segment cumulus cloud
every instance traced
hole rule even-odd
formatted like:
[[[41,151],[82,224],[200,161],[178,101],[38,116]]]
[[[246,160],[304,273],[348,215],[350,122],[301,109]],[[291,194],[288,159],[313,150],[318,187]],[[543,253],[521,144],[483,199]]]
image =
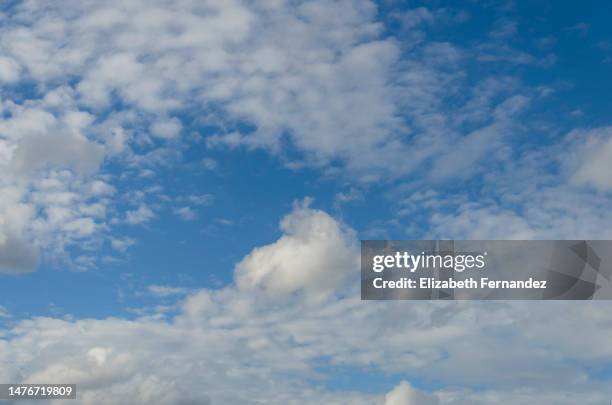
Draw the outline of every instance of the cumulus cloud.
[[[6,194],[0,197],[0,272],[26,272],[33,271],[38,263],[39,255],[38,250],[31,240],[27,240],[24,235],[24,230],[34,214],[31,205],[17,203],[15,200],[19,196],[19,192],[13,188],[12,190],[8,189]]]
[[[335,290],[352,273],[358,268],[359,261],[354,232],[333,219],[326,213],[309,207],[310,201],[307,199],[296,204],[292,213],[283,218],[280,225],[283,235],[274,243],[255,249],[236,266],[236,281],[239,288],[246,291],[256,288],[261,289],[273,295],[303,292],[310,298],[323,298]]]
[[[0,56],[0,82],[7,83],[13,83],[18,81],[20,74],[21,67],[14,59],[3,56]]]
[[[169,139],[176,138],[180,133],[182,126],[179,120],[175,118],[166,120],[162,120],[154,122],[151,127],[151,132],[156,136],[162,138]]]
[[[264,301],[257,292],[230,285],[218,290],[202,289],[177,302],[179,314],[169,317],[159,310],[132,320],[118,318],[73,320],[40,318],[19,321],[8,329],[0,330],[0,380],[19,382],[73,382],[79,385],[79,404],[135,404],[155,402],[160,404],[189,403],[351,404],[386,405],[431,404],[444,403],[456,405],[497,403],[508,404],[556,403],[569,405],[577,402],[595,405],[611,395],[610,388],[586,371],[608,363],[612,358],[612,351],[605,350],[612,320],[608,306],[586,302],[558,302],[536,307],[523,302],[488,303],[431,302],[406,304],[401,302],[362,303],[356,291],[319,302],[306,302],[278,294]],[[327,385],[328,374],[319,370],[322,356],[335,366],[363,370],[367,367],[376,379],[379,374],[398,375],[418,375],[420,380],[449,387],[425,392],[402,380],[387,393],[374,394],[356,391],[342,391]],[[295,208],[300,222],[306,220],[319,225],[328,222],[304,206]],[[184,290],[158,285],[149,287],[151,293],[167,300]],[[551,313],[564,313],[563,317],[550,317]],[[486,386],[486,390],[468,388]],[[312,243],[304,240],[304,248]]]
[[[385,396],[385,400],[384,405],[436,405],[439,403],[438,399],[430,395],[424,393],[414,388],[406,381],[401,381],[399,385],[397,386]]]
[[[112,238],[111,240],[111,244],[112,248],[120,252],[126,252],[129,248],[130,247],[136,243],[135,239],[131,238],[122,238],[124,239],[116,238]]]
[[[0,257],[3,269],[34,270],[38,261],[39,250],[43,249],[50,256],[65,257],[66,247],[87,240],[92,242],[103,228],[101,224],[105,216],[109,197],[114,190],[97,171],[104,161],[104,146],[86,136],[93,122],[93,116],[77,109],[74,105],[71,90],[61,87],[45,94],[41,99],[33,100],[20,104],[5,100],[0,101],[0,109],[3,115],[0,121],[0,167],[4,175],[0,181],[0,233],[4,235]]]
[[[151,284],[147,291],[165,300],[175,299],[176,315],[169,315],[162,307],[144,308],[144,315],[131,320],[114,317],[106,319],[57,319],[40,317],[22,320],[0,330],[0,381],[76,383],[79,387],[79,404],[201,403],[340,404],[396,405],[445,403],[452,405],[483,404],[581,403],[592,405],[607,401],[611,386],[589,372],[612,362],[612,350],[607,350],[607,338],[612,334],[610,306],[588,302],[551,302],[536,306],[525,302],[476,303],[472,302],[391,302],[365,303],[358,298],[358,286],[348,290],[335,282],[326,300],[299,300],[285,293],[302,290],[315,295],[315,284],[324,291],[328,288],[325,273],[335,280],[339,262],[328,255],[344,249],[346,271],[358,276],[358,267],[353,265],[352,232],[325,213],[300,202],[281,223],[284,234],[278,241],[252,251],[236,266],[235,283],[219,289],[202,289],[190,292],[178,287]],[[374,378],[383,375],[419,376],[419,380],[443,387],[429,392],[414,388],[408,381],[400,381],[388,392],[371,393],[339,390],[328,384],[329,374],[321,370],[321,357],[334,366],[363,370]],[[292,257],[291,268],[277,257]],[[304,278],[300,270],[315,270]],[[332,250],[322,247],[323,243],[336,247]],[[270,276],[280,277],[275,285]],[[551,313],[565,314],[552,318]]]
[[[125,222],[132,225],[148,222],[150,220],[154,217],[153,211],[148,207],[144,205],[140,205],[137,210],[130,210],[126,212]]]
[[[581,130],[574,131],[570,136],[576,141],[577,145],[572,145],[579,151],[579,161],[574,161],[576,168],[570,179],[575,183],[591,186],[600,191],[608,192],[612,191],[612,163],[612,128],[607,127],[587,131]]]

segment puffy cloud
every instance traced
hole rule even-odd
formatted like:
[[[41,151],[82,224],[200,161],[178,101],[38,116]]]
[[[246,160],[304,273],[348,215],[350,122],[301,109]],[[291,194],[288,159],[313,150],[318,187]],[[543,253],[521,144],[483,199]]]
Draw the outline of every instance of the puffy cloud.
[[[180,136],[184,123],[172,118],[186,111],[219,128],[219,135],[208,136],[208,145],[259,147],[281,154],[287,139],[309,165],[327,167],[339,164],[371,181],[382,174],[401,175],[421,169],[436,181],[477,174],[482,161],[507,163],[508,134],[518,134],[520,113],[533,97],[513,79],[485,78],[480,83],[464,82],[464,50],[454,45],[417,41],[408,47],[384,35],[374,3],[363,0],[289,2],[187,1],[59,1],[25,0],[1,13],[0,31],[0,81],[12,85],[37,83],[30,94],[10,100],[11,92],[3,93],[0,108],[0,269],[15,271],[32,270],[41,246],[61,254],[70,243],[93,242],[101,231],[114,188],[98,170],[108,157],[133,167],[168,164],[179,152],[158,143]],[[255,249],[236,266],[235,284],[218,290],[199,290],[180,302],[177,317],[158,311],[137,319],[64,320],[48,318],[28,319],[0,332],[0,381],[78,383],[81,403],[197,403],[360,404],[443,399],[446,404],[510,403],[601,403],[609,398],[609,388],[587,374],[611,361],[606,339],[612,334],[609,307],[600,303],[548,303],[539,307],[518,303],[414,303],[363,303],[342,283],[356,266],[355,234],[326,213],[301,204],[281,222],[282,236],[275,242]],[[432,216],[433,231],[453,237],[577,237],[610,236],[609,199],[574,191],[535,172],[542,168],[528,159],[551,163],[539,153],[508,167],[509,174],[490,180],[505,203],[501,209],[493,198],[475,202],[461,198],[455,209]],[[386,396],[321,388],[321,358],[338,367],[373,367],[375,373],[414,375],[438,385],[465,386],[464,390],[441,389],[429,396],[403,382]],[[586,142],[573,181],[607,191],[611,187],[604,177],[609,134],[605,131]],[[532,56],[495,45],[478,59],[512,58],[517,63],[533,62]],[[145,223],[155,214],[135,192],[135,209],[126,212],[126,223]],[[405,28],[434,21],[436,13],[423,10],[406,15]],[[248,124],[249,131],[239,132],[237,122]],[[127,239],[110,244],[121,251]],[[485,384],[492,387],[485,391],[468,388]],[[307,302],[292,297],[303,294]]]
[[[236,281],[239,288],[246,291],[256,288],[261,289],[273,295],[303,292],[310,298],[323,298],[335,290],[351,274],[358,268],[359,263],[354,232],[336,221],[323,211],[310,208],[308,199],[296,204],[292,213],[283,218],[280,225],[283,235],[274,243],[255,249],[236,266]]]
[[[44,179],[61,177],[61,189],[74,192],[90,180],[95,189],[102,165],[111,158],[114,164],[135,167],[166,164],[181,154],[176,148],[159,146],[159,142],[179,139],[185,124],[176,117],[188,112],[219,129],[235,127],[236,122],[245,122],[257,129],[250,134],[236,133],[233,143],[277,151],[287,130],[296,146],[314,163],[324,165],[336,159],[359,163],[381,144],[386,151],[398,136],[399,122],[387,66],[399,59],[398,43],[380,37],[381,27],[375,20],[377,7],[367,0],[345,0],[335,8],[342,11],[338,18],[328,19],[328,3],[314,1],[299,5],[282,2],[247,4],[238,1],[194,3],[188,0],[159,2],[153,7],[146,2],[76,2],[28,0],[9,5],[1,14],[0,35],[0,81],[17,86],[22,82],[32,92],[4,92],[0,101],[0,167],[6,175],[0,185],[3,194],[9,187],[19,187],[20,193],[10,204],[24,204]],[[86,195],[73,197],[71,204],[45,201],[39,195],[30,223],[11,234],[11,244],[21,241],[65,257],[68,246],[97,242],[109,229],[106,213],[116,208],[110,194],[92,190]],[[141,207],[127,213],[127,223],[143,223],[153,216],[151,209]],[[217,161],[204,160],[204,166],[214,171]],[[206,116],[211,108],[220,112],[218,117]],[[73,172],[74,176],[58,175],[67,171]],[[149,166],[141,173],[152,173]]]
[[[155,215],[151,209],[145,205],[141,205],[135,210],[130,210],[126,212],[125,222],[132,225],[144,223],[150,221]]]
[[[126,252],[129,248],[131,246],[135,244],[136,242],[134,239],[130,238],[125,238],[121,239],[117,238],[112,238],[111,240],[111,244],[112,248],[120,252]]]
[[[166,120],[162,120],[154,122],[151,127],[151,132],[156,136],[162,138],[169,139],[176,138],[180,133],[182,126],[179,120],[175,118]]]
[[[505,157],[503,166],[492,166],[485,177],[472,179],[468,188],[439,190],[428,181],[417,181],[404,187],[398,187],[388,195],[393,200],[398,218],[397,224],[414,222],[405,229],[412,237],[456,239],[609,239],[612,235],[612,218],[609,213],[612,196],[606,189],[606,155],[611,131],[606,127],[588,130],[574,130],[559,138],[555,144],[535,147],[518,156],[511,154]],[[472,190],[480,190],[475,195]]]
[[[102,146],[93,143],[80,136],[61,135],[49,136],[45,135],[25,138],[18,145],[15,151],[14,162],[14,167],[23,170],[31,170],[48,164],[58,168],[69,167],[81,172],[90,173],[97,170],[102,160],[104,153]]]
[[[424,393],[414,388],[408,383],[405,381],[401,381],[399,385],[397,386],[385,396],[385,400],[384,405],[436,405],[439,403],[438,399],[430,395]]]
[[[37,248],[15,235],[4,235],[0,234],[0,272],[29,272],[35,270],[39,260],[39,253]]]
[[[499,403],[504,404],[560,403],[596,405],[612,394],[607,379],[589,373],[612,362],[612,351],[604,348],[612,330],[612,316],[607,304],[600,302],[551,302],[535,306],[525,302],[413,302],[393,302],[363,303],[355,289],[348,291],[338,284],[328,300],[307,302],[284,294],[262,295],[252,287],[272,282],[264,277],[271,273],[285,278],[293,271],[299,277],[278,287],[282,292],[314,287],[314,280],[297,274],[300,269],[311,268],[333,275],[338,268],[317,241],[331,242],[349,254],[351,233],[326,214],[301,203],[281,222],[285,234],[275,243],[262,247],[268,262],[257,263],[267,271],[250,275],[256,248],[237,266],[235,284],[217,290],[202,289],[176,301],[177,315],[170,315],[162,308],[144,309],[146,314],[134,319],[71,319],[35,318],[22,320],[0,330],[0,380],[18,382],[71,382],[79,385],[79,404],[199,403],[342,404],[392,405],[445,403],[453,405]],[[363,377],[384,375],[419,376],[419,380],[443,387],[432,392],[421,391],[403,381],[386,394],[339,390],[332,385],[336,367],[367,371]],[[167,300],[185,290],[174,287],[154,285],[148,291]],[[291,248],[294,267],[272,267],[281,263],[272,252]],[[334,367],[329,371],[321,367],[321,358]],[[250,284],[241,287],[240,278],[248,275]],[[307,266],[318,261],[324,268]]]
[[[13,83],[18,81],[20,74],[21,68],[19,64],[14,59],[2,56],[0,56],[0,82],[5,83]]]
[[[69,2],[30,0],[9,8],[5,17],[16,22],[2,29],[3,53],[24,72],[24,78],[51,85],[72,76],[76,105],[104,116],[119,103],[126,114],[109,113],[109,122],[116,120],[112,133],[105,133],[108,147],[116,152],[125,149],[125,128],[142,118],[152,134],[165,139],[178,138],[183,126],[176,112],[191,111],[218,127],[221,134],[209,136],[209,144],[265,148],[280,153],[287,139],[309,164],[326,167],[339,164],[368,178],[374,173],[400,175],[427,165],[440,153],[451,154],[446,146],[450,142],[465,143],[464,152],[484,137],[498,140],[513,128],[510,122],[494,126],[485,119],[471,121],[475,135],[462,142],[462,119],[477,95],[464,98],[461,92],[475,87],[465,80],[465,50],[451,43],[419,41],[406,52],[399,41],[384,35],[384,27],[377,19],[377,4],[367,0],[343,0],[337,4],[316,0],[296,4],[289,2],[244,3],[237,1],[194,3],[188,0],[159,2],[154,6],[139,0],[128,5],[114,0],[103,4],[91,1]],[[405,28],[422,34],[417,25],[448,20],[447,11],[419,8],[404,14]],[[519,88],[490,98],[485,108],[498,112],[523,97]],[[457,95],[457,109],[449,109],[444,100]],[[253,130],[236,132],[237,122],[247,123]],[[488,152],[480,148],[473,158],[479,160]],[[205,116],[211,107],[220,113],[212,117]]]
[[[579,153],[579,162],[573,161],[576,167],[571,179],[574,183],[588,185],[593,187],[598,190],[606,192],[612,191],[612,163],[612,128],[606,127],[587,131],[581,130],[574,131],[570,136],[575,139],[578,145],[572,145]]]
[[[165,166],[181,158],[177,145],[192,123],[215,128],[205,139],[208,146],[262,148],[284,157],[286,144],[292,152],[291,166],[313,165],[337,174],[339,169],[366,182],[418,172],[436,182],[482,174],[484,164],[501,160],[509,147],[509,134],[520,133],[520,115],[535,93],[522,87],[518,79],[481,75],[483,80],[466,80],[470,51],[454,44],[427,40],[419,25],[463,19],[447,11],[421,8],[403,12],[404,36],[418,38],[406,44],[386,35],[375,3],[367,0],[343,0],[337,3],[314,0],[301,3],[274,1],[251,3],[236,1],[157,1],[154,6],[143,0],[129,2],[61,1],[26,0],[9,5],[0,18],[7,24],[0,24],[0,81],[37,85],[26,95],[3,94],[0,128],[0,160],[22,183],[21,204],[27,197],[33,178],[67,168],[84,177],[97,176],[106,161],[151,175],[153,165]],[[90,239],[98,238],[109,229],[105,214],[115,206],[108,196],[89,203],[89,212],[98,224]],[[66,245],[64,237],[49,241],[50,232],[38,238],[40,247]],[[215,170],[217,162],[209,158],[202,161],[204,168]],[[77,232],[68,244],[83,237],[82,227],[68,226]],[[53,215],[67,220],[69,215]]]
[[[34,270],[39,260],[39,253],[37,248],[32,241],[26,238],[25,232],[28,222],[32,219],[34,211],[32,205],[20,203],[21,191],[16,187],[5,187],[5,195],[0,195],[0,272],[28,272]]]
[[[0,103],[2,114],[0,121],[0,168],[3,174],[0,184],[0,246],[0,268],[4,271],[30,271],[35,269],[42,251],[49,257],[65,259],[67,246],[84,243],[94,243],[104,228],[103,223],[109,203],[108,198],[114,191],[105,178],[97,173],[105,157],[104,146],[86,136],[92,127],[93,116],[75,108],[71,90],[61,86],[44,94],[41,99],[27,101],[20,104],[8,101]]]

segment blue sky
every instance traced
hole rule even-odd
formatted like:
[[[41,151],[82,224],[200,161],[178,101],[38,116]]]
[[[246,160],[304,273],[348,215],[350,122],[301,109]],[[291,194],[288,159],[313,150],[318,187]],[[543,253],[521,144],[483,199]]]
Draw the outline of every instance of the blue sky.
[[[371,404],[598,403],[608,401],[612,352],[603,347],[612,333],[607,303],[459,303],[362,303],[358,300],[355,259],[358,239],[480,238],[493,239],[611,238],[612,221],[612,133],[611,124],[612,8],[605,2],[416,2],[349,0],[335,2],[235,1],[46,1],[9,1],[0,8],[0,345],[0,381],[71,378],[85,388],[81,403],[100,403],[102,392],[110,393],[106,401],[137,403],[153,396],[161,403],[339,403]],[[202,383],[205,393],[185,395],[177,386]],[[169,382],[165,393],[149,387],[157,379]],[[590,348],[581,352],[576,341],[582,339]],[[168,358],[168,370],[155,358]],[[464,364],[477,363],[468,374]]]

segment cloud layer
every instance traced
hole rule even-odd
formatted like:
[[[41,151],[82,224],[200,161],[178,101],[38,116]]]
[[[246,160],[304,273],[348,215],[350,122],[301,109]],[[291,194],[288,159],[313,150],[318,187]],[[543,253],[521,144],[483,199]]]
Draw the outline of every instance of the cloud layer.
[[[114,318],[70,320],[43,318],[23,320],[0,333],[0,380],[19,382],[69,382],[78,384],[80,404],[194,403],[207,404],[269,403],[273,404],[308,403],[405,405],[418,404],[531,404],[544,402],[597,404],[610,395],[609,385],[591,372],[611,362],[612,351],[606,349],[612,318],[606,303],[526,302],[412,302],[360,302],[357,286],[347,291],[341,284],[330,290],[325,278],[311,279],[300,272],[311,272],[310,261],[303,253],[342,234],[342,242],[335,250],[317,251],[321,271],[335,277],[339,258],[354,255],[350,232],[337,233],[343,226],[324,213],[300,204],[280,223],[286,234],[274,243],[254,250],[237,266],[237,283],[218,290],[201,289],[176,302],[178,311],[175,316],[151,307],[149,314],[132,320]],[[313,289],[315,283],[330,294],[314,302],[308,295],[285,295],[274,289],[244,290],[240,278],[272,283],[272,279],[261,278],[260,268],[247,265],[261,251],[269,254],[278,249],[293,260],[294,266],[274,268],[275,275],[290,291]],[[366,380],[380,374],[401,376],[393,390],[379,394],[334,389],[322,364],[362,371]],[[412,379],[444,388],[425,391],[403,381]],[[176,290],[155,286],[151,290],[166,296]],[[302,237],[301,243],[281,241]]]
[[[112,224],[144,224],[157,215],[147,198],[125,207],[110,195],[92,193],[93,184],[109,183],[109,191],[122,180],[111,174],[110,166],[126,170],[125,176],[146,179],[179,160],[194,128],[206,126],[205,141],[209,148],[263,148],[292,168],[314,166],[329,175],[348,177],[363,183],[396,180],[436,189],[456,180],[486,192],[516,175],[506,168],[520,162],[528,168],[513,168],[523,172],[559,165],[554,154],[564,152],[552,144],[539,145],[541,153],[522,160],[519,144],[541,130],[521,118],[555,89],[525,86],[520,76],[500,71],[498,66],[549,66],[549,55],[535,56],[511,47],[517,28],[513,21],[496,21],[489,36],[474,46],[429,38],[426,27],[460,25],[469,15],[461,10],[425,8],[382,13],[382,8],[367,0],[286,2],[274,0],[251,3],[236,1],[113,1],[56,1],[26,0],[7,6],[0,17],[0,79],[4,84],[0,100],[0,164],[5,175],[0,182],[0,249],[7,252],[9,242],[30,252],[23,263],[3,264],[2,269],[33,270],[37,255],[70,258],[67,252],[79,247],[83,263],[97,261],[86,249],[110,242]],[[546,187],[545,199],[554,194],[577,195],[571,186],[586,186],[591,192],[575,198],[588,201],[595,192],[609,192],[610,186],[606,178],[610,134],[606,128],[573,131],[569,136],[581,149],[582,157]],[[470,211],[482,212],[483,221],[509,222],[514,236],[528,237],[537,219],[529,213],[504,212],[486,204]],[[49,181],[65,198],[61,200],[35,199]],[[198,217],[192,207],[177,204],[173,209],[181,219],[192,220]],[[400,24],[397,34],[388,35],[385,24]],[[460,218],[467,205],[453,207]],[[587,221],[598,221],[598,213],[589,213]],[[22,210],[15,219],[5,212]]]

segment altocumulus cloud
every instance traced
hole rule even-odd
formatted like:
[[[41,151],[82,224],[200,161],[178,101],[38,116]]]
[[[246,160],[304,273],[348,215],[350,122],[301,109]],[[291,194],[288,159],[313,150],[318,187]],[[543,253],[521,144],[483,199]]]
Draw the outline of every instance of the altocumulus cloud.
[[[208,144],[261,148],[280,153],[283,135],[287,132],[308,163],[323,167],[336,158],[357,170],[381,170],[383,157],[401,162],[399,131],[404,127],[397,115],[398,98],[389,76],[399,55],[399,43],[381,36],[382,27],[375,19],[377,8],[370,1],[348,0],[335,4],[317,1],[300,4],[268,1],[247,4],[237,1],[161,1],[157,2],[27,1],[8,6],[0,16],[0,78],[6,86],[0,101],[0,152],[2,169],[0,211],[1,250],[17,245],[34,252],[26,257],[34,257],[40,249],[53,256],[66,258],[68,247],[90,246],[111,240],[110,225],[120,223],[114,200],[82,192],[92,182],[117,180],[99,172],[105,162],[119,163],[133,169],[167,163],[181,154],[179,150],[155,141],[180,142],[183,125],[176,115],[185,110],[198,111],[203,120],[223,128],[235,128],[235,122],[247,122],[257,128],[253,133],[222,132],[208,137]],[[53,181],[53,193],[74,193],[74,198],[66,201],[31,201],[30,194],[46,192],[47,182]],[[127,211],[127,223],[141,223],[152,217],[141,206]],[[3,266],[7,270],[33,270],[35,259]],[[90,233],[64,225],[75,221],[92,224]],[[24,97],[19,86],[37,83],[33,92]],[[14,217],[5,212],[23,207],[30,214]],[[222,117],[208,116],[209,107],[222,112]],[[154,173],[149,167],[141,173]]]
[[[88,192],[93,181],[109,183],[119,180],[107,172],[106,162],[149,176],[181,158],[181,144],[189,130],[180,118],[195,111],[201,122],[216,129],[205,137],[208,147],[261,148],[283,157],[287,144],[299,154],[287,164],[294,167],[313,166],[329,173],[341,173],[364,182],[420,174],[427,187],[452,179],[467,179],[486,173],[485,188],[514,178],[513,170],[498,170],[515,162],[512,143],[534,129],[522,122],[522,116],[542,93],[522,84],[520,78],[481,72],[469,81],[470,63],[475,58],[484,64],[502,60],[510,66],[545,63],[510,46],[514,25],[510,22],[474,48],[428,39],[423,26],[461,22],[466,15],[422,8],[394,16],[403,24],[403,42],[387,35],[376,4],[366,0],[288,2],[271,0],[248,3],[237,1],[124,1],[28,0],[8,5],[0,16],[0,77],[4,88],[0,102],[0,191],[0,250],[9,251],[8,243],[29,253],[23,263],[3,263],[2,270],[34,270],[39,252],[66,259],[68,251],[81,246],[99,246],[112,240],[112,225],[122,223],[122,210],[128,223],[143,223],[153,218],[143,200],[134,207],[119,207],[115,199]],[[577,193],[567,183],[608,191],[610,183],[600,174],[608,170],[609,132],[602,128],[584,149],[585,164],[572,166],[570,171],[535,195],[550,202],[566,194],[561,212],[552,222],[558,223],[572,207],[590,199],[592,193]],[[519,235],[546,233],[546,222],[533,227],[539,216],[528,219],[530,230],[523,230],[516,212],[497,212],[485,202],[478,207],[486,218],[512,221]],[[32,199],[33,194],[46,193],[50,186],[53,193],[74,193],[70,200]],[[530,214],[530,193],[508,202]],[[545,166],[532,159],[519,161],[533,172]],[[600,211],[582,213],[591,223],[601,220]],[[544,162],[556,163],[552,153],[539,153]],[[452,207],[458,217],[466,205]],[[21,85],[33,90],[22,95]],[[8,211],[21,210],[18,216],[8,215]],[[526,175],[529,185],[539,186]]]
[[[314,403],[383,405],[468,404],[600,403],[607,400],[610,388],[586,372],[612,360],[612,350],[606,350],[612,317],[606,306],[589,303],[543,303],[537,306],[520,303],[480,303],[442,302],[420,303],[384,302],[373,305],[360,301],[357,287],[348,290],[339,284],[330,294],[313,301],[307,294],[281,294],[268,288],[246,289],[238,282],[217,290],[202,289],[177,302],[180,311],[172,317],[157,312],[131,320],[117,318],[68,320],[39,317],[20,321],[0,332],[0,380],[20,382],[73,382],[79,385],[81,404],[195,403],[210,404],[268,403],[273,404],[310,404]],[[311,291],[314,281],[299,272],[311,270],[302,261],[310,259],[302,253],[330,240],[341,239],[334,251],[319,251],[318,264],[330,274],[339,269],[338,255],[349,258],[355,253],[351,243],[352,234],[325,213],[299,203],[281,223],[284,234],[278,241],[258,249],[279,250],[294,260],[295,272],[283,267],[275,271],[286,291]],[[387,393],[378,395],[334,389],[326,385],[327,376],[319,371],[321,357],[338,367],[348,367],[368,373],[405,376]],[[244,266],[255,255],[256,249],[237,266],[237,280],[244,278],[272,284],[271,279],[262,279],[256,267]],[[431,391],[416,388],[408,382],[413,377],[445,387]],[[289,244],[279,243],[288,237],[297,239]]]

